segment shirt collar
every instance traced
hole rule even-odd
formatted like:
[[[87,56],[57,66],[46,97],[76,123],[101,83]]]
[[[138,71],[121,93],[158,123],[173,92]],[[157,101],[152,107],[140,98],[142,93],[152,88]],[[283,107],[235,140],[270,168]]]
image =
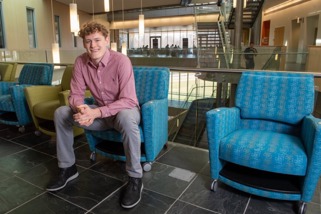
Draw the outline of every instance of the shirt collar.
[[[104,67],[106,67],[110,58],[110,52],[108,48],[107,47],[106,51],[99,64],[103,66]],[[87,53],[87,64],[89,64],[93,65],[92,61],[91,61],[89,56],[88,55]]]

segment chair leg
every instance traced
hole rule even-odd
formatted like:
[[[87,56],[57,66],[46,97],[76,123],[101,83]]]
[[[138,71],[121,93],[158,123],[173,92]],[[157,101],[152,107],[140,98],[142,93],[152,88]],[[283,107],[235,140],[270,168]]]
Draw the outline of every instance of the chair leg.
[[[91,153],[90,158],[91,161],[94,162],[96,161],[96,152],[95,151]]]
[[[299,204],[298,210],[298,214],[305,214],[307,209],[307,203],[306,203],[302,201],[300,201]]]
[[[214,192],[216,192],[218,187],[218,180],[216,179],[214,179],[211,184],[211,185],[210,189]]]
[[[18,129],[18,130],[20,133],[24,133],[25,131],[25,127],[24,126],[20,126]]]
[[[143,163],[143,169],[145,172],[149,172],[151,170],[152,166],[152,162],[147,162]]]

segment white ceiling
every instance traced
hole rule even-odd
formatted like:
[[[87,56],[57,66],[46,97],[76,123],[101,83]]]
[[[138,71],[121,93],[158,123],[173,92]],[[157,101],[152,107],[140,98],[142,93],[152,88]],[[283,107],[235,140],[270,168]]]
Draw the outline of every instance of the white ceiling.
[[[142,8],[148,8],[167,7],[180,6],[181,0],[110,0],[110,8],[112,11],[112,4],[114,4],[113,9],[114,7],[114,11],[120,11],[123,9],[125,10],[140,9],[142,3]],[[71,3],[77,3],[77,8],[88,13],[93,13],[93,10],[95,14],[104,13],[104,0],[54,0],[56,1],[65,4],[69,5]],[[217,0],[192,0],[191,3],[200,3],[217,2]],[[123,5],[122,7],[122,3],[123,1]]]
[[[110,8],[112,11],[112,3],[113,5],[113,11],[132,10],[140,10],[142,4],[143,10],[148,8],[152,8],[157,9],[155,8],[170,7],[179,7],[177,6],[186,7],[181,5],[181,0],[110,0]],[[97,14],[105,13],[104,10],[104,0],[56,0],[54,1],[68,5],[71,3],[76,3],[79,10],[86,12],[90,14],[94,13]],[[270,7],[282,3],[288,0],[264,0],[264,7],[265,9]],[[216,3],[218,0],[191,0],[191,4],[208,3]]]

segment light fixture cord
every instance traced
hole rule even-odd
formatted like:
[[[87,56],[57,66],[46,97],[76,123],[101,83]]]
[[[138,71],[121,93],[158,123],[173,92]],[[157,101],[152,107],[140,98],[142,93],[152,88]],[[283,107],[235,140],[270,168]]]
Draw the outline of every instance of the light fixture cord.
[[[114,20],[114,6],[113,1],[115,0],[112,0],[112,20],[113,26],[115,25]],[[114,26],[113,32],[113,42],[115,42],[115,27]]]
[[[53,5],[53,0],[51,0],[51,15],[52,23],[53,37],[54,43],[56,43],[55,28],[54,24],[54,20]]]
[[[124,34],[124,7],[123,0],[122,1],[122,17],[123,21],[122,25],[123,27],[122,32],[123,30],[123,36]]]
[[[92,0],[92,6],[93,14],[92,19],[94,20],[95,13],[94,10],[95,12],[94,5],[94,1]]]
[[[142,13],[142,0],[141,1],[141,15]]]

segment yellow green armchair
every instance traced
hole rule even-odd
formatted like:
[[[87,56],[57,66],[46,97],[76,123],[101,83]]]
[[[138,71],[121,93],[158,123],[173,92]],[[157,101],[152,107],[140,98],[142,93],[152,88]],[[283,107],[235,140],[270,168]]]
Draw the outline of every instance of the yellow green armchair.
[[[70,82],[74,66],[70,65],[65,68],[60,85],[50,86],[34,86],[25,88],[25,92],[27,101],[32,117],[34,123],[37,130],[34,134],[39,135],[41,132],[50,136],[55,136],[55,130],[54,123],[53,119],[55,110],[60,106],[69,105],[68,100],[70,89]],[[81,135],[83,133],[83,129],[74,126],[74,132],[75,136]]]

